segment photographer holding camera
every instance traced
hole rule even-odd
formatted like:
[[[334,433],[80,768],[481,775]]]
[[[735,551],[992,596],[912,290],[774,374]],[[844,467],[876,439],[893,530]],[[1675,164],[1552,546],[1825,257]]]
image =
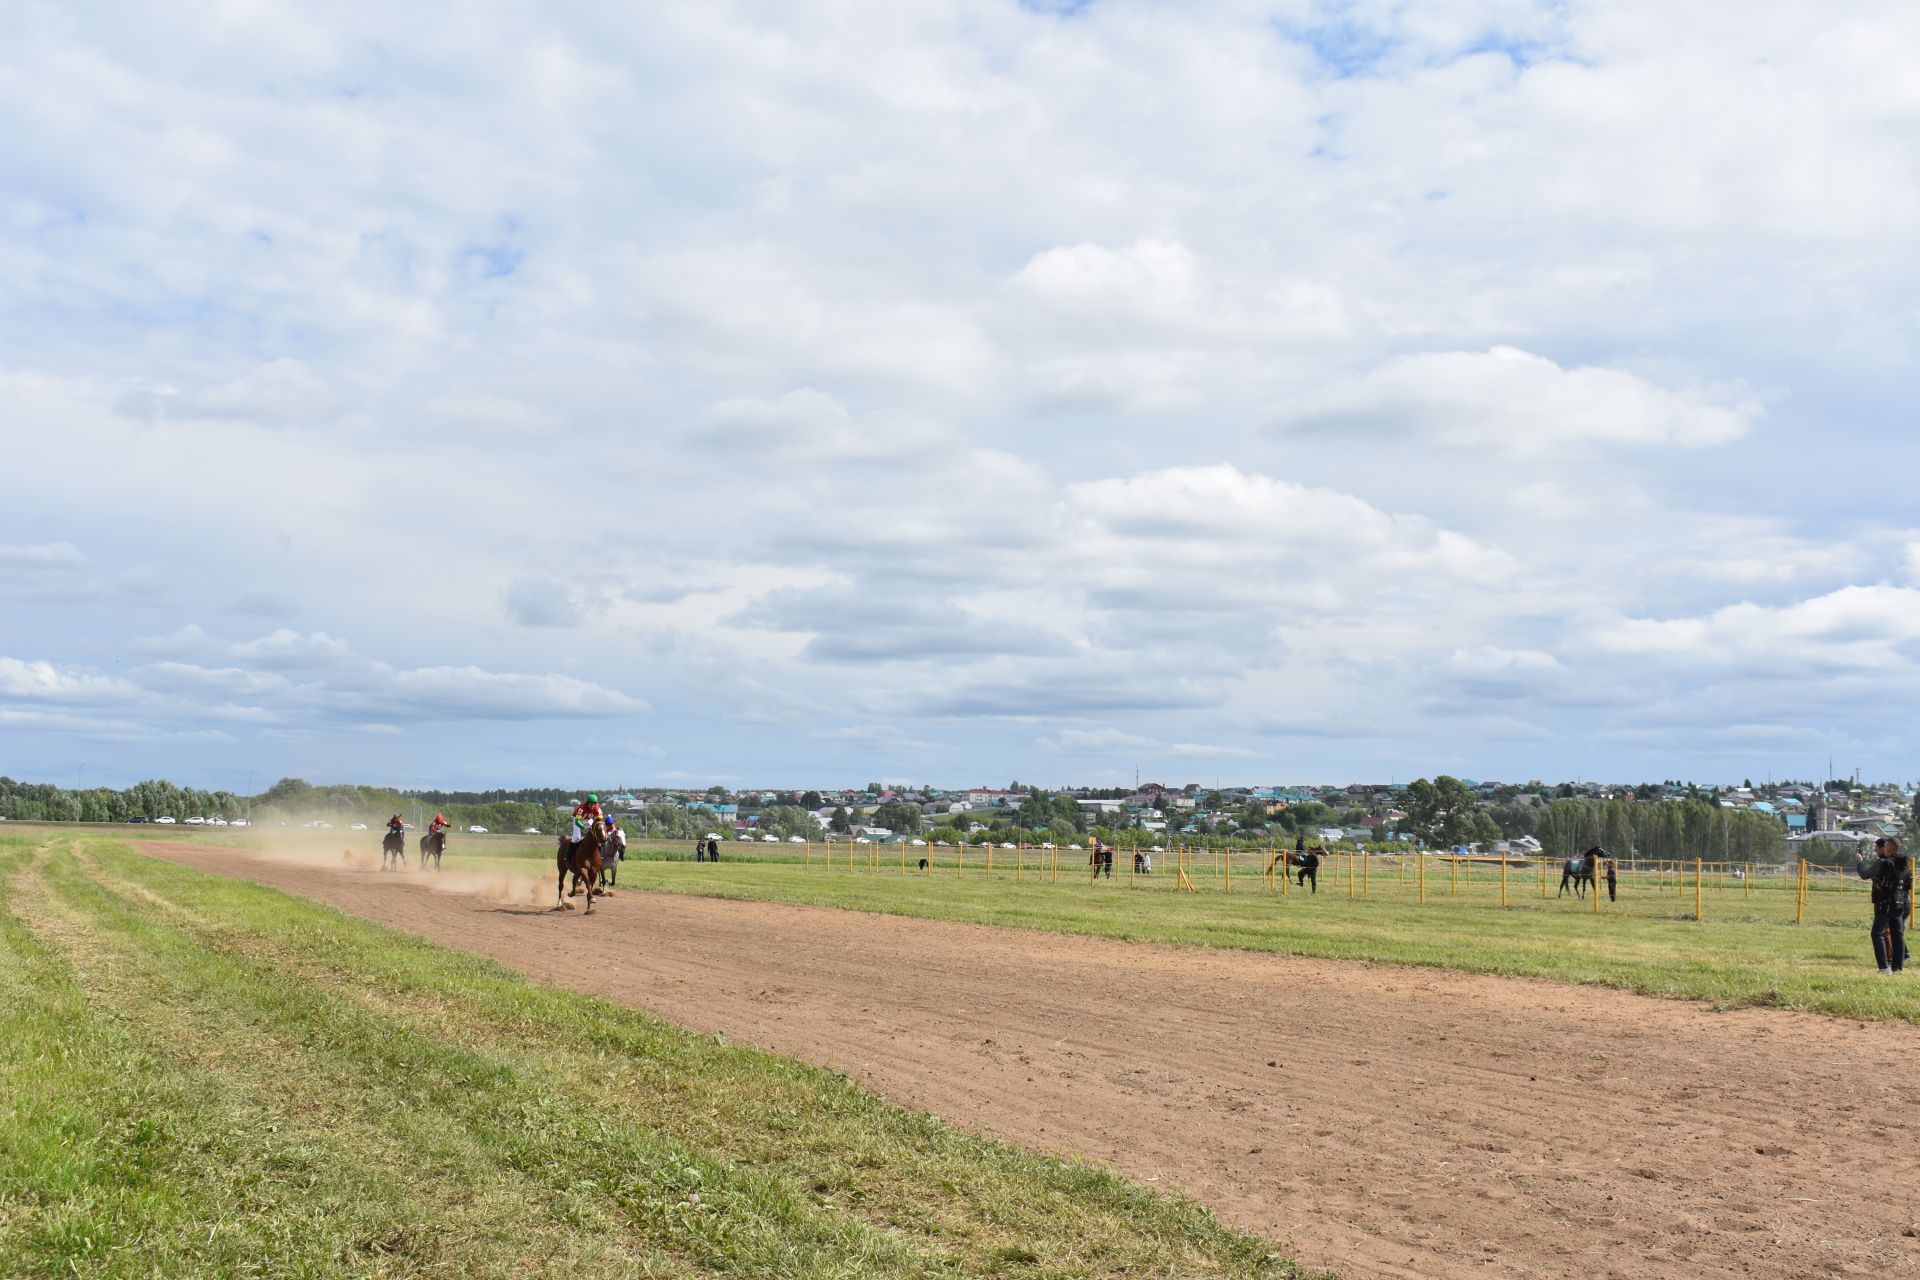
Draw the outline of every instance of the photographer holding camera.
[[[1912,897],[1912,871],[1910,861],[1901,854],[1899,840],[1883,835],[1874,842],[1876,857],[1859,859],[1855,871],[1861,878],[1870,881],[1873,910],[1872,936],[1875,958],[1882,974],[1902,971],[1906,955],[1905,930]]]

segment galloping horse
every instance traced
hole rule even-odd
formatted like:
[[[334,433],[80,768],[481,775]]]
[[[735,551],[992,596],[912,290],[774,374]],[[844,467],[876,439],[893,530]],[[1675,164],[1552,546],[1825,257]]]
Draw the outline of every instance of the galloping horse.
[[[1288,851],[1284,850],[1276,854],[1268,869],[1269,875],[1278,870],[1283,877],[1297,869],[1297,883],[1302,887],[1307,887],[1311,881],[1311,891],[1317,895],[1317,873],[1325,850],[1319,847]]]
[[[606,840],[599,882],[603,889],[617,884],[617,873],[627,846],[627,834],[625,828],[615,828]]]
[[[402,830],[389,828],[382,840],[382,853],[381,870],[397,870],[406,867],[406,860],[404,856],[404,836]]]
[[[1570,884],[1574,890],[1577,898],[1584,898],[1586,891],[1594,889],[1596,873],[1600,858],[1606,856],[1605,850],[1597,846],[1580,855],[1568,858],[1563,865],[1563,875],[1556,897],[1562,896]]]
[[[591,914],[593,898],[601,893],[598,882],[606,834],[602,824],[596,822],[589,824],[581,840],[575,843],[569,841],[565,832],[561,834],[557,851],[556,910],[572,910],[572,904],[566,901],[565,886],[570,873],[574,878],[576,887],[585,885],[587,895],[586,914]]]
[[[444,830],[435,830],[423,835],[419,842],[419,851],[422,870],[426,869],[429,857],[436,871],[440,869],[440,864],[446,841],[446,834]]]

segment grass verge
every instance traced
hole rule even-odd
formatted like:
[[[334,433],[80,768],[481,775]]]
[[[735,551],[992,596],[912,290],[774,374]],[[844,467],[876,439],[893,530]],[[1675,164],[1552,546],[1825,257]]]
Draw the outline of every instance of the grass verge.
[[[1263,1242],[1225,1229],[1194,1203],[1150,1192],[1091,1166],[1034,1156],[889,1106],[836,1074],[680,1031],[647,1016],[564,991],[530,985],[492,962],[434,946],[275,892],[131,854],[104,840],[34,842],[0,836],[0,1204],[0,1274],[27,1276],[1031,1276],[1299,1276]]]

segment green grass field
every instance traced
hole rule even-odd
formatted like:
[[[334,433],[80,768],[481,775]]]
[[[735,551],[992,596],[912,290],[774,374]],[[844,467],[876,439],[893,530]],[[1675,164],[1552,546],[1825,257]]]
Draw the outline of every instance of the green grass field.
[[[0,1276],[34,1277],[702,1276],[855,1277],[1296,1276],[1267,1244],[1222,1228],[1203,1210],[1087,1166],[1030,1155],[886,1105],[836,1074],[685,1033],[639,1013],[524,981],[489,961],[431,945],[272,891],[126,852],[113,837],[8,832],[0,841]]]
[[[1763,874],[1736,880],[1728,867],[1702,878],[1703,921],[1695,921],[1692,873],[1631,871],[1621,878],[1618,902],[1557,899],[1557,874],[1549,874],[1544,898],[1537,869],[1509,868],[1504,909],[1497,867],[1428,859],[1425,902],[1420,901],[1418,861],[1377,858],[1354,862],[1351,888],[1344,861],[1324,865],[1317,896],[1264,879],[1260,854],[1241,850],[1229,885],[1224,866],[1204,857],[1192,860],[1194,893],[1181,892],[1165,857],[1152,877],[1129,876],[1124,854],[1112,880],[1089,885],[1083,855],[1060,850],[1056,867],[1043,851],[996,852],[990,879],[984,850],[909,849],[905,872],[899,848],[832,846],[830,863],[819,844],[808,850],[728,844],[720,864],[694,864],[684,845],[636,850],[621,874],[622,887],[814,905],[1126,939],[1454,969],[1622,988],[1652,995],[1699,999],[1725,1007],[1772,1006],[1829,1014],[1920,1023],[1920,966],[1893,980],[1874,973],[1867,936],[1870,908],[1866,884],[1854,878],[1822,874],[1811,881],[1800,924],[1792,878]],[[447,866],[533,876],[546,874],[552,846],[531,837],[458,840]],[[930,852],[935,864],[931,874],[918,873],[914,860]]]

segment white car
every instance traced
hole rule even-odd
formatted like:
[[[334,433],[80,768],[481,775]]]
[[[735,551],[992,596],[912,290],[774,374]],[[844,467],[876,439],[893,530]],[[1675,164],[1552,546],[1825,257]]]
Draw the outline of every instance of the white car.
[[[226,819],[216,817],[208,820],[208,825],[223,827],[229,825]]]
[[[1153,852],[1164,852],[1162,845],[1154,844],[1149,851]]]
[[[247,827],[251,825],[248,819],[242,818],[229,821],[229,825],[235,827]]]
[[[171,825],[176,824],[176,819],[171,816],[162,816],[155,819],[156,824]]]
[[[916,838],[910,841],[910,845],[913,847],[926,847],[926,841],[922,839]]]
[[[188,825],[203,825],[207,822],[205,818],[197,815],[188,817],[184,822]]]
[[[762,841],[768,843],[776,843],[780,842],[780,838],[776,835],[768,832],[761,837]]]
[[[525,828],[522,834],[535,835],[543,834],[536,828]]]
[[[1080,850],[1084,847],[1077,843],[1075,843],[1068,846],[1070,850],[1076,851]]]
[[[470,825],[467,829],[469,833],[478,834],[488,834],[488,828],[478,825]]]
[[[351,830],[360,831],[368,830],[368,825],[364,823],[355,823],[351,825]]]
[[[998,846],[1003,849],[1012,849],[1015,847],[1013,843],[1009,842],[1003,842]]]
[[[808,843],[802,836],[791,836],[787,838],[787,843]]]
[[[1055,845],[1051,842],[1045,842],[1039,847],[1046,850],[1051,850],[1055,848]]]
[[[333,825],[329,822],[325,821],[318,821],[313,825],[318,829],[331,830]]]

